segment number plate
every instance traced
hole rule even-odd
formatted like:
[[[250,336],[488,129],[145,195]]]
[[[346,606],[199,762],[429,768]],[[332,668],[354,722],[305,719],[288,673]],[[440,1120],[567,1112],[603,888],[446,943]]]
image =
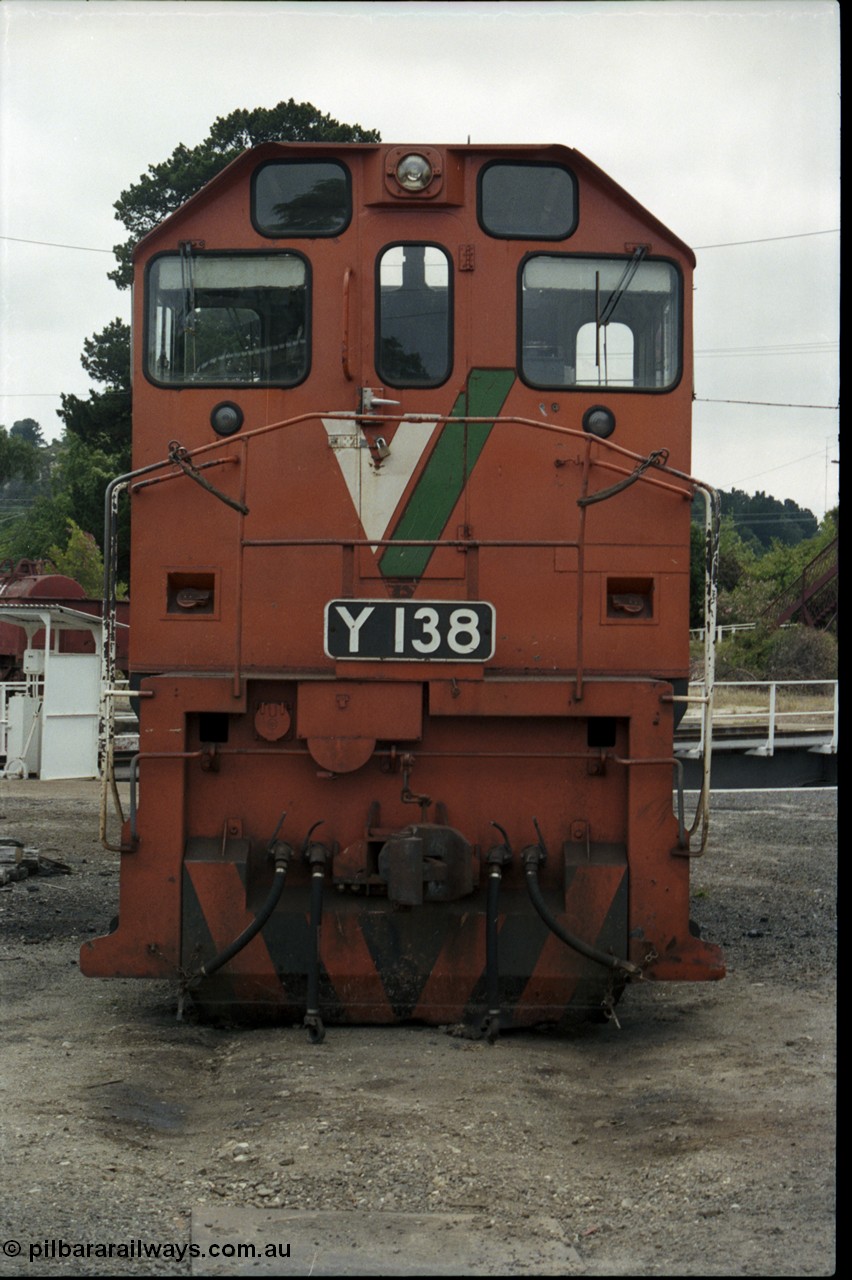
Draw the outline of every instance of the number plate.
[[[331,601],[325,608],[325,649],[328,656],[339,659],[418,661],[460,661],[481,662],[490,658],[494,653],[495,611],[491,603],[408,600],[350,600]]]

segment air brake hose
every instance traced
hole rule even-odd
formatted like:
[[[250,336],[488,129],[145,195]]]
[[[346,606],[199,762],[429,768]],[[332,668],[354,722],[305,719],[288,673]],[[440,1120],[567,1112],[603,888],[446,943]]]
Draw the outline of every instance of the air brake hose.
[[[641,967],[627,960],[604,952],[592,946],[565,929],[550,913],[544,900],[538,881],[538,868],[544,857],[541,845],[531,845],[524,849],[521,855],[524,863],[527,888],[533,906],[547,927],[563,942],[572,949],[594,962],[610,969],[619,971],[631,977],[641,976]]]
[[[267,897],[252,923],[230,944],[220,952],[209,962],[203,965],[188,981],[192,981],[211,976],[226,964],[236,955],[258,934],[273,912],[282,894],[286,875],[293,851],[290,845],[282,842],[276,842],[272,850],[275,862],[273,884]]]
[[[321,843],[309,843],[304,855],[309,864],[311,872],[310,915],[310,953],[307,989],[307,1006],[304,1024],[312,1043],[319,1044],[325,1039],[325,1030],[319,1011],[320,928],[322,915],[325,864],[329,857],[329,850]]]
[[[492,865],[489,870],[486,910],[486,976],[488,1009],[483,1024],[483,1030],[492,1043],[498,1037],[500,1026],[498,951],[498,907],[502,875],[502,871],[499,865]]]
[[[512,860],[511,848],[505,829],[496,822],[491,823],[502,834],[504,843],[491,849],[487,857],[489,872],[486,903],[486,976],[487,1010],[481,1029],[491,1043],[495,1042],[499,1034],[500,1028],[498,934],[499,902],[503,868],[510,865]]]

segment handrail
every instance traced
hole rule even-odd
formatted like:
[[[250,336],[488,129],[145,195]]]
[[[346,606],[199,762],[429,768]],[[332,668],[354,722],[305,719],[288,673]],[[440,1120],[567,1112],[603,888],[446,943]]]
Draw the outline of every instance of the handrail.
[[[696,488],[702,493],[705,507],[704,639],[703,652],[704,661],[701,744],[699,753],[702,761],[702,781],[693,824],[689,831],[690,837],[700,825],[701,833],[698,854],[703,853],[708,839],[712,756],[713,712],[715,689],[715,656],[721,523],[721,501],[718,491],[696,480]]]

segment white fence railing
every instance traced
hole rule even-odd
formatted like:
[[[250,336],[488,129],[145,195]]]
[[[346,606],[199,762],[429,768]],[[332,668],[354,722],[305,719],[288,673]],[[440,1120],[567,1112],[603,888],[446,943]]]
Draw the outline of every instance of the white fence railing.
[[[725,638],[729,638],[738,632],[754,630],[757,624],[753,623],[720,624],[714,627],[714,638],[717,643],[721,643]],[[690,641],[702,641],[705,634],[703,627],[689,630]]]
[[[773,681],[718,682],[714,686],[713,734],[726,734],[741,729],[744,738],[756,740],[748,748],[749,754],[772,756],[781,737],[788,741],[793,734],[813,743],[809,750],[830,754],[837,754],[839,734],[839,681],[779,680]],[[704,744],[704,728],[700,715],[689,705],[678,732],[681,741],[698,730],[698,741],[690,737],[689,746],[677,754],[700,755]],[[690,684],[690,694],[704,695],[703,681]]]

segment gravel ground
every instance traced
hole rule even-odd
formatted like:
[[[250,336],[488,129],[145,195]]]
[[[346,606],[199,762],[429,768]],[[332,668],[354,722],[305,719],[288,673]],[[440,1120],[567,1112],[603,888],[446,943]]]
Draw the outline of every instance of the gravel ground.
[[[118,859],[97,842],[97,790],[90,784],[4,782],[0,784],[0,840],[15,838],[68,865],[72,874],[37,876],[1,889],[4,1056],[0,1074],[4,1152],[0,1275],[475,1274],[823,1276],[835,1270],[836,791],[717,793],[708,852],[693,868],[694,914],[705,935],[725,947],[729,972],[722,984],[633,986],[618,1008],[620,1025],[588,1026],[569,1035],[509,1033],[492,1046],[424,1028],[332,1028],[318,1047],[298,1028],[248,1030],[175,1020],[176,992],[164,983],[86,981],[76,967],[80,942],[105,929],[117,906]],[[256,1252],[291,1244],[290,1258],[239,1263],[233,1255],[239,1240],[254,1240]]]

